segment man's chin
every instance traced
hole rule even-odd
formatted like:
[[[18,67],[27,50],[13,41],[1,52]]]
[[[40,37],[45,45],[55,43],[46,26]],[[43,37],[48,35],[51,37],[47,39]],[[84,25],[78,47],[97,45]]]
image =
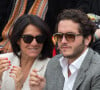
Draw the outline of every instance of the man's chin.
[[[66,57],[71,57],[71,54],[69,53],[63,53],[63,56]]]

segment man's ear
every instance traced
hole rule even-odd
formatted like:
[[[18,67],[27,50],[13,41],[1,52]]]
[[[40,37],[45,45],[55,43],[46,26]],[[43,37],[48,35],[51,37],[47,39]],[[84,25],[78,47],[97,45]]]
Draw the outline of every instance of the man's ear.
[[[87,47],[90,43],[92,39],[91,35],[89,35],[89,36],[85,38],[85,44]]]

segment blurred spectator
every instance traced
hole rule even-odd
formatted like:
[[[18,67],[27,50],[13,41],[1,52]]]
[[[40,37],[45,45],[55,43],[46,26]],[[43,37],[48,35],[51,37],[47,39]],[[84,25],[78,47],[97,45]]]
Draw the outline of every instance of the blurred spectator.
[[[100,39],[100,29],[97,29],[95,33],[95,39]]]
[[[100,54],[100,28],[99,30],[100,26],[100,16],[97,15],[92,13],[89,13],[87,14],[90,19],[96,24],[97,28],[94,35],[94,41],[91,46],[91,48]]]
[[[97,29],[95,33],[93,45],[92,43],[91,48],[100,54],[100,29]]]

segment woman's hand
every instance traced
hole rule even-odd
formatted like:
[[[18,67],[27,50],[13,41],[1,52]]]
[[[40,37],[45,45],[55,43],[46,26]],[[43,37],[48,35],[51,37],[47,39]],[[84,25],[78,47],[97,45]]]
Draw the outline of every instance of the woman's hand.
[[[9,62],[8,58],[6,58],[0,57],[0,80],[1,80],[3,72],[9,69],[11,65],[10,60]]]
[[[43,90],[43,89],[45,86],[46,81],[44,77],[38,75],[38,71],[34,70],[33,70],[30,75],[29,83],[31,90]]]
[[[23,77],[24,75],[22,71],[21,67],[17,66],[13,66],[12,70],[11,68],[10,77],[12,77],[13,78],[15,82],[15,86],[16,90],[21,90],[22,86],[23,88],[24,78]]]

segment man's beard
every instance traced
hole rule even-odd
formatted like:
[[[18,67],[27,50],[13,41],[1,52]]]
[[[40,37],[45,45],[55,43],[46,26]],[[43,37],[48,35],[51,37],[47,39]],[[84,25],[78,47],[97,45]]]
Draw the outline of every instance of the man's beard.
[[[81,44],[78,46],[76,47],[78,48],[75,48],[72,55],[69,55],[65,56],[66,58],[71,59],[76,59],[77,58],[81,55],[85,48],[84,41],[84,39]]]

